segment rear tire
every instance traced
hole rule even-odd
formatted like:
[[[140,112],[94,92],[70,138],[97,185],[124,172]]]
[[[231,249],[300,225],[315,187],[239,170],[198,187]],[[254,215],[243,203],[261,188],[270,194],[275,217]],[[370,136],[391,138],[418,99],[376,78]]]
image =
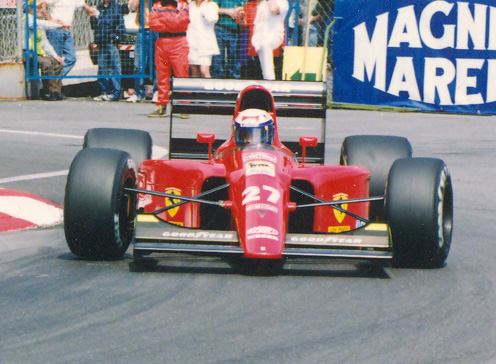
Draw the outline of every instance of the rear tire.
[[[391,234],[393,249],[393,265],[400,267],[438,268],[442,266],[447,258],[451,244],[453,220],[453,192],[450,175],[445,164],[442,160],[431,158],[409,158],[395,161],[389,174],[386,195],[386,212]]]
[[[83,148],[100,148],[115,149],[127,152],[131,155],[136,166],[138,168],[142,161],[151,159],[152,151],[152,140],[150,134],[144,131],[131,129],[93,128],[87,131],[87,132],[84,138]]]
[[[361,166],[367,168],[370,172],[370,183],[369,196],[383,196],[385,192],[387,178],[391,166],[396,159],[412,157],[412,149],[411,145],[407,139],[403,137],[391,136],[369,135],[356,135],[346,137],[343,142],[341,150],[340,161],[340,165],[348,165]],[[384,201],[374,201],[370,203],[369,214],[370,221],[385,221]]]
[[[136,174],[133,162],[129,154],[118,150],[95,148],[81,150],[76,156],[71,165],[66,186],[64,205],[64,228],[67,243],[71,252],[84,259],[97,260],[112,260],[119,259],[125,253],[134,237],[134,222],[136,214],[137,194],[124,192],[125,187],[134,188],[136,184]]]

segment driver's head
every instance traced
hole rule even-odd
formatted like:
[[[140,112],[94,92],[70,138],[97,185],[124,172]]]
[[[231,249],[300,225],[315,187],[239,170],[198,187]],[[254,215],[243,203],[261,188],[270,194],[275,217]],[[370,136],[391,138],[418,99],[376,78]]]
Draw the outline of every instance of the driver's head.
[[[274,127],[274,122],[270,115],[266,111],[258,109],[248,109],[240,112],[236,118],[234,125],[234,136],[236,145],[241,146],[264,144],[273,145]]]

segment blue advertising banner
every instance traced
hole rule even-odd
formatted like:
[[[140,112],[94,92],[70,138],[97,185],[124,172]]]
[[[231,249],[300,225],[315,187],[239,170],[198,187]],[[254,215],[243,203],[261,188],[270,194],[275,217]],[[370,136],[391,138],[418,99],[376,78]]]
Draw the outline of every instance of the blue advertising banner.
[[[333,57],[334,61],[333,84],[333,102],[413,108],[425,111],[441,111],[457,113],[478,113],[491,114],[496,113],[496,9],[494,1],[479,0],[460,1],[394,0],[384,1],[350,0],[335,0],[335,17],[340,18],[335,27]]]

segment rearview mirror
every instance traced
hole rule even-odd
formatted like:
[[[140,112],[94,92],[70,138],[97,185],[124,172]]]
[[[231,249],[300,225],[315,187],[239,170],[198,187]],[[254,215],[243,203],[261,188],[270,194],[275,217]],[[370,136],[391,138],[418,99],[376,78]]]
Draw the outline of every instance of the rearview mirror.
[[[309,136],[301,136],[299,140],[299,143],[302,148],[302,166],[304,166],[306,155],[306,148],[309,147],[316,147],[318,143],[318,139],[317,137]]]
[[[211,161],[212,159],[212,146],[215,140],[215,134],[211,133],[198,133],[197,136],[197,142],[200,143],[208,143],[208,160]]]

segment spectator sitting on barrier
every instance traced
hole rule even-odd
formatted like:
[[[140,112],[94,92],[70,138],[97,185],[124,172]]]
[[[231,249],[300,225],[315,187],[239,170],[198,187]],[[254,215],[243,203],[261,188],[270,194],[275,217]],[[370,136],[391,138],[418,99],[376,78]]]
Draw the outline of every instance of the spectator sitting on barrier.
[[[155,65],[157,70],[158,98],[156,110],[148,115],[150,117],[165,117],[167,104],[169,104],[170,82],[171,74],[173,71],[174,77],[180,77],[187,78],[189,75],[189,66],[188,55],[189,49],[186,34],[190,22],[189,15],[189,8],[188,3],[181,0],[177,1],[173,0],[162,0],[154,3],[149,16],[149,25],[151,30],[159,33],[158,38],[155,44]]]
[[[140,0],[129,0],[128,5],[130,9],[136,13],[135,23],[139,28],[136,37],[134,56],[134,74],[143,74],[147,65],[153,57],[153,50],[157,38],[155,33],[150,31],[148,23],[148,19],[150,10],[151,0],[144,1],[143,11],[144,29],[141,29],[141,11]],[[134,78],[134,94],[125,101],[134,103],[139,102],[145,99],[145,83],[143,78]],[[154,70],[150,70],[151,75],[152,73],[154,97],[158,89]],[[152,45],[152,49],[149,49],[150,41]]]
[[[76,52],[72,35],[70,31],[74,17],[74,13],[77,8],[82,8],[90,16],[94,15],[95,9],[86,4],[83,0],[45,0],[49,7],[49,12],[50,20],[63,24],[62,28],[47,31],[47,37],[50,42],[58,54],[64,57],[64,64],[62,74],[62,76],[67,75],[74,66],[76,62]]]
[[[116,3],[115,0],[103,0],[103,2],[97,6],[97,13],[91,17],[91,28],[94,29],[94,40],[98,47],[98,75],[116,76],[121,75],[121,61],[117,45],[122,42],[125,42],[126,36],[126,31],[121,6]],[[95,101],[119,101],[121,94],[121,78],[117,77],[109,77],[105,78],[97,78],[102,91],[101,95],[94,98]]]
[[[187,37],[189,48],[189,61],[191,68],[191,76],[196,77],[211,78],[210,69],[212,56],[220,53],[214,30],[214,26],[219,18],[219,8],[217,4],[209,0],[195,0],[190,3],[190,8],[189,12],[190,18],[190,23],[187,32]]]
[[[219,5],[219,20],[214,28],[220,54],[213,56],[212,61],[211,73],[213,78],[225,78],[240,79],[240,33],[241,29],[237,22],[239,21],[240,12],[246,0],[213,0]],[[227,51],[227,60],[226,58]]]
[[[256,15],[254,21],[254,27],[252,39],[252,44],[255,50],[258,54],[263,75],[264,80],[275,80],[275,75],[273,53],[274,50],[281,46],[284,40],[284,29],[286,16],[289,6],[287,0],[262,0],[257,6]]]
[[[37,5],[36,34],[36,46],[35,43],[33,7],[30,7],[27,15],[29,31],[29,45],[30,51],[36,50],[38,66],[42,76],[61,76],[64,60],[57,53],[46,37],[46,29],[56,29],[63,25],[46,20],[47,15],[46,10],[42,7],[45,3],[42,1],[38,1]],[[41,94],[41,99],[49,101],[58,101],[66,98],[61,92],[62,80],[60,79],[42,79],[43,87]],[[25,18],[24,16],[22,29],[25,29]],[[30,62],[34,62],[34,57],[30,56]],[[31,5],[34,0],[30,0],[28,4]],[[21,39],[25,39],[24,35]]]

